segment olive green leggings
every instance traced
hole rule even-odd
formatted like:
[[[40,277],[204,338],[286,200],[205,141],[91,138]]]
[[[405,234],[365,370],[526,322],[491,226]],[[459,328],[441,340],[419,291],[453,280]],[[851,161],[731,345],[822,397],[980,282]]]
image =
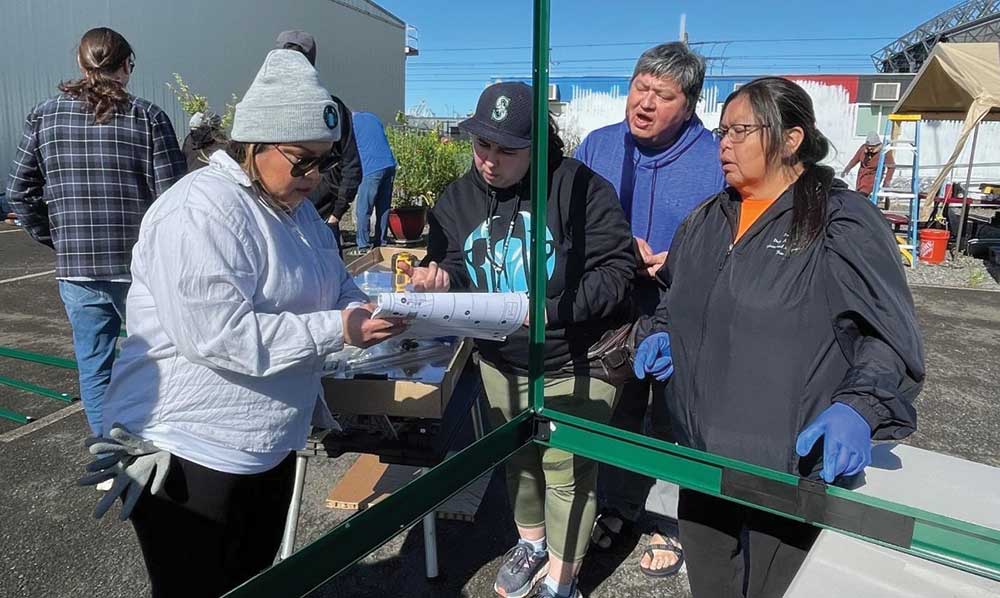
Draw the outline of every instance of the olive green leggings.
[[[506,477],[516,524],[527,529],[545,525],[548,548],[554,556],[568,563],[580,562],[586,554],[596,514],[597,463],[562,450],[531,443],[511,456],[506,465]],[[601,380],[584,376],[572,378],[545,378],[545,407],[606,424],[610,419],[616,396],[617,388]],[[528,377],[502,373],[484,361],[480,363],[483,382],[490,407],[490,424],[496,428],[529,407]]]

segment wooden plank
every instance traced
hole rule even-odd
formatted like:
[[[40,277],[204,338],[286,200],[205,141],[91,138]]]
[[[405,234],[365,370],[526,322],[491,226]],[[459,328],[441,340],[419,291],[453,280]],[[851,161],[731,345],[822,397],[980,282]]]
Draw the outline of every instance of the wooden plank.
[[[326,500],[326,507],[347,510],[359,510],[367,508],[382,500],[420,475],[420,468],[379,462],[378,457],[373,455],[362,455],[339,482],[332,488]],[[488,485],[491,472],[487,472],[462,492],[450,499],[437,510],[438,518],[473,522]]]

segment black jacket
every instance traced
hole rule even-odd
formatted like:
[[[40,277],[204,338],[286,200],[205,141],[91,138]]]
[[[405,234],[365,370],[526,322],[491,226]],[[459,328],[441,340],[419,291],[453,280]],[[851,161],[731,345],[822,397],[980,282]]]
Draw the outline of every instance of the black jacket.
[[[732,242],[738,221],[740,198],[729,188],[696,209],[680,227],[659,277],[668,289],[657,311],[652,330],[669,331],[675,368],[670,409],[679,444],[793,473],[812,475],[821,465],[821,442],[801,463],[794,450],[797,434],[832,402],[843,402],[856,410],[869,422],[875,439],[900,439],[910,434],[917,424],[913,403],[924,377],[923,349],[912,300],[894,240],[880,212],[863,197],[836,180],[828,198],[826,234],[802,251],[790,252],[787,232],[792,219],[792,189],[785,192],[733,247]]]
[[[187,172],[192,172],[207,165],[212,153],[219,149],[226,149],[225,133],[214,129],[210,126],[203,126],[190,131],[184,141],[181,150],[185,157],[187,166]]]
[[[630,229],[612,186],[578,161],[557,155],[551,159],[547,216],[548,242],[546,247],[549,270],[546,307],[545,371],[552,373],[570,364],[578,373],[590,373],[585,353],[604,333],[628,317],[628,302],[636,261]],[[490,187],[474,167],[446,189],[429,214],[430,229],[426,262],[437,261],[449,274],[453,291],[507,292],[527,291],[531,221],[530,174],[516,187],[500,190]],[[502,371],[525,375],[528,367],[528,329],[524,327],[503,342],[478,341],[482,357]]]
[[[362,166],[353,132],[351,111],[337,96],[330,96],[337,105],[340,113],[340,140],[333,145],[332,154],[339,159],[326,171],[322,173],[321,181],[310,195],[311,200],[324,221],[332,214],[340,220],[354,200],[362,179]]]

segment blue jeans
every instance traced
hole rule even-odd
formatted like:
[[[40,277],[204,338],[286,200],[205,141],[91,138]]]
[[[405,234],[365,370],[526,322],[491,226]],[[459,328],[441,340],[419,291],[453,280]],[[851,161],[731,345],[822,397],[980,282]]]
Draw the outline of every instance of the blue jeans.
[[[89,424],[95,435],[102,434],[102,408],[104,394],[109,383],[119,333],[125,317],[125,306],[129,283],[98,281],[71,281],[59,280],[59,290],[73,333],[74,350],[78,368],[80,395]]]
[[[357,248],[362,249],[367,249],[373,246],[380,246],[385,243],[388,224],[388,212],[390,208],[393,185],[393,181],[396,171],[396,167],[389,167],[364,176],[358,191],[355,209],[357,225]],[[376,217],[376,230],[378,234],[377,238],[370,239],[369,229],[371,216],[374,210]]]

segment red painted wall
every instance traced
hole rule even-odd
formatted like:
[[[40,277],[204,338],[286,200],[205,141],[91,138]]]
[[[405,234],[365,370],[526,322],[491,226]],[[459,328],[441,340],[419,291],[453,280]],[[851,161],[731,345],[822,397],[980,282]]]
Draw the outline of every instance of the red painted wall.
[[[832,86],[839,86],[845,89],[848,93],[850,103],[857,103],[859,80],[859,75],[783,75],[783,77],[793,81],[809,81]]]

